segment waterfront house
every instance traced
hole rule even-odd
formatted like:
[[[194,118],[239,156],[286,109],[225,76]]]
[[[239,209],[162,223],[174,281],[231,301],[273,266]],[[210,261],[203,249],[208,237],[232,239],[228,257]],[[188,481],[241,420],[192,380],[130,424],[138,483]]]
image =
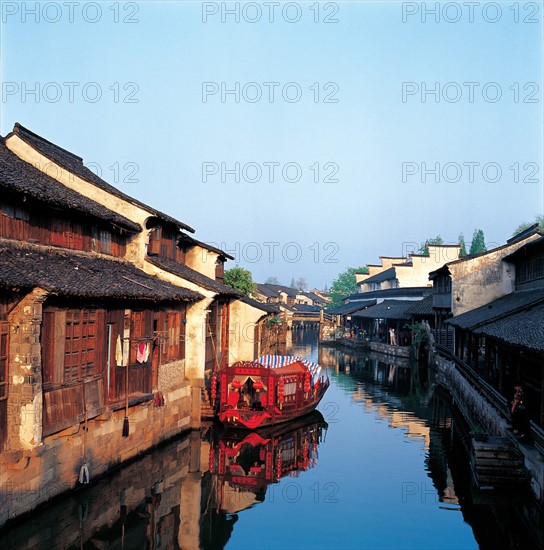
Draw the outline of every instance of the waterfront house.
[[[488,265],[487,275],[502,273],[512,285],[510,292],[452,317],[448,322],[455,330],[455,356],[499,393],[505,403],[512,399],[515,385],[523,385],[526,395],[526,403],[535,426],[538,445],[543,445],[544,411],[544,304],[544,237],[534,232],[522,240],[513,241],[492,254],[500,254],[492,265]],[[463,286],[453,279],[453,287],[464,297]],[[492,294],[502,287],[499,281],[492,279],[495,284]]]
[[[224,263],[231,256],[194,238],[192,227],[121,192],[88,169],[78,157],[16,123],[12,133],[0,141],[0,484],[12,490],[0,504],[0,523],[39,504],[185,430],[200,426],[200,399],[207,366],[252,359],[260,352],[261,338],[250,344],[235,331],[253,335],[273,313],[240,299],[242,295],[222,282]],[[237,303],[234,316],[230,310]]]

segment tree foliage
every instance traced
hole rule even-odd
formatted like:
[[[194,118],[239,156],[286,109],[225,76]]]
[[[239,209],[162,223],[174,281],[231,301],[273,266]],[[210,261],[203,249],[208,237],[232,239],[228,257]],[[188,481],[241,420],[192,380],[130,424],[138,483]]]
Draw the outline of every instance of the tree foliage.
[[[458,244],[459,244],[461,248],[460,249],[459,257],[463,257],[467,256],[466,244],[465,241],[463,233],[461,233],[458,238]]]
[[[264,284],[280,285],[280,283],[277,277],[275,276],[271,276],[266,279]]]
[[[364,266],[359,268],[347,268],[344,272],[340,273],[336,279],[332,281],[330,291],[332,300],[327,307],[332,308],[342,304],[343,299],[348,295],[356,293],[359,289],[356,283],[356,278],[355,273],[359,272],[368,273],[368,268]]]
[[[251,272],[243,268],[237,266],[225,271],[224,276],[224,283],[243,293],[244,295],[249,296],[255,291],[256,285],[253,281]]]
[[[435,236],[437,237],[428,238],[424,244],[423,242],[420,246],[419,253],[426,255],[430,254],[429,253],[428,246],[429,244],[434,245],[441,245],[445,244],[443,238],[439,235]]]
[[[307,281],[305,277],[300,277],[296,279],[296,288],[300,290],[307,290],[308,286]]]
[[[293,277],[290,284],[290,288],[296,288],[296,283],[294,277]]]
[[[484,232],[480,229],[475,229],[474,232],[469,252],[471,255],[475,254],[479,254],[487,251],[485,243]]]

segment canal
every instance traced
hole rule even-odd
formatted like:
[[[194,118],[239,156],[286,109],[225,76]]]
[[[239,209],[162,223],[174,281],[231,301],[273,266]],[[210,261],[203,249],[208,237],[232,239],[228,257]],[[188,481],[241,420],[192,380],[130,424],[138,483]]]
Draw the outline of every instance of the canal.
[[[70,548],[103,549],[155,548],[264,549],[473,549],[543,548],[542,515],[528,493],[478,492],[471,481],[466,428],[447,394],[433,383],[432,372],[423,367],[411,367],[406,361],[317,346],[317,334],[312,331],[294,331],[292,352],[327,366],[331,385],[317,413],[283,427],[256,434],[226,435],[212,425],[205,425],[201,431],[176,439],[98,481],[0,531],[0,548],[19,550]]]

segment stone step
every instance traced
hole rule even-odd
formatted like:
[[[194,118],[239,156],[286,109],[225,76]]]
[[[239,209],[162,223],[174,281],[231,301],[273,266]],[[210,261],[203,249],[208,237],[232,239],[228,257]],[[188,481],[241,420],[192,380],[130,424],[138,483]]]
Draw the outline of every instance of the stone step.
[[[477,463],[478,467],[494,467],[507,470],[507,469],[516,468],[514,469],[520,468],[524,466],[524,461],[519,459],[513,460],[505,460],[507,459],[499,460],[482,458],[478,458]]]
[[[487,459],[508,460],[512,460],[512,452],[510,451],[493,452],[489,451],[475,451],[474,454],[475,458],[480,459]]]

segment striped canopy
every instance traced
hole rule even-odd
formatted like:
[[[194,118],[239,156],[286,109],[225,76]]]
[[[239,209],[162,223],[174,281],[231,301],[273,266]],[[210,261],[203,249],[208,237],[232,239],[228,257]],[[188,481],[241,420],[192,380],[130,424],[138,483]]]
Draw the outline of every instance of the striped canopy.
[[[306,360],[298,356],[267,355],[263,355],[253,362],[266,367],[275,368],[284,367],[293,363],[298,362],[302,363],[309,371],[312,377],[312,384],[318,381],[321,371],[321,366],[317,363]]]

